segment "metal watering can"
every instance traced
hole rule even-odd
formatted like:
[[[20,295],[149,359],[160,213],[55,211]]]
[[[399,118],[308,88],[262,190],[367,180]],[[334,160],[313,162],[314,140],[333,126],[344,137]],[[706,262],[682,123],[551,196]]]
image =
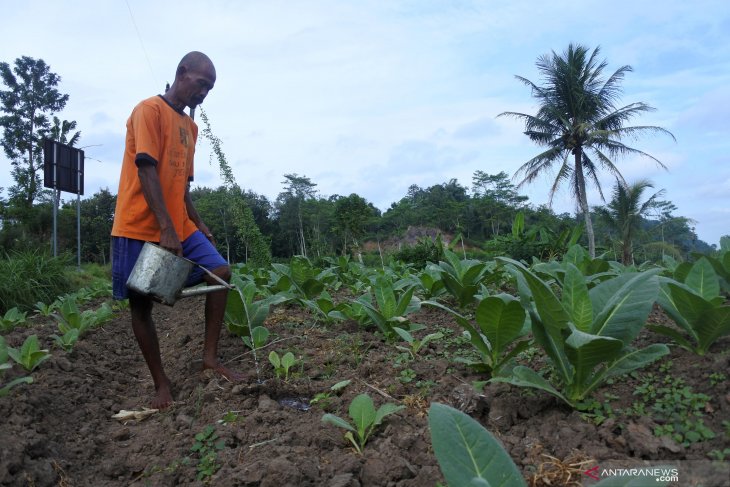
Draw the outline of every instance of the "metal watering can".
[[[233,286],[203,267],[185,258],[178,256],[155,244],[146,241],[128,279],[126,284],[129,289],[148,296],[154,300],[171,307],[178,299],[226,289],[233,289]],[[216,280],[221,285],[205,286],[183,289],[189,275],[194,266],[199,267]]]

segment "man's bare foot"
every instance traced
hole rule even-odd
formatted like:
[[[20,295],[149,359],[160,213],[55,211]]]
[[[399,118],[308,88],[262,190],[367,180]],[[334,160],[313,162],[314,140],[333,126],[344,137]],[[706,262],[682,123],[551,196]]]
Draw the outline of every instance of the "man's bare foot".
[[[151,406],[152,409],[157,409],[161,410],[166,409],[171,406],[173,402],[173,398],[171,393],[170,384],[161,384],[157,389],[156,394],[152,401]]]
[[[212,364],[208,364],[203,361],[203,370],[209,369],[223,376],[227,380],[231,382],[240,382],[244,380],[245,376],[241,373],[229,369],[218,362]]]

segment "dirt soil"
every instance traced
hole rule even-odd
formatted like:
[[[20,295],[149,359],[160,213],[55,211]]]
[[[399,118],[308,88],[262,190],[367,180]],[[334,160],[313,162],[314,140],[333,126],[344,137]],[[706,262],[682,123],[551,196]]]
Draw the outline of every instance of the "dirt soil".
[[[179,301],[173,308],[155,304],[154,312],[167,373],[174,383],[175,406],[141,421],[118,421],[111,416],[121,410],[139,410],[148,405],[154,388],[133,335],[126,310],[112,321],[84,336],[70,354],[57,349],[33,374],[34,384],[15,387],[9,396],[0,399],[0,486],[171,486],[175,485],[268,486],[435,486],[445,484],[432,450],[427,421],[429,403],[437,400],[465,411],[492,431],[503,443],[530,485],[591,485],[594,481],[582,472],[591,468],[679,465],[679,482],[670,485],[730,486],[728,461],[711,463],[709,453],[730,448],[730,339],[720,340],[704,358],[675,347],[663,361],[601,388],[596,397],[615,412],[602,421],[579,414],[546,394],[495,383],[476,391],[471,382],[484,378],[453,359],[471,354],[471,348],[447,314],[431,309],[422,310],[411,320],[447,334],[410,362],[398,349],[352,321],[333,325],[318,324],[298,306],[277,306],[266,321],[274,342],[258,354],[258,375],[254,358],[239,339],[224,329],[219,353],[225,363],[248,374],[246,382],[234,384],[201,370],[204,298],[198,297]],[[631,412],[637,386],[653,374],[656,381],[682,379],[691,392],[709,396],[699,414],[716,437],[684,446],[667,436],[657,437],[652,433],[660,423],[647,401],[645,414]],[[387,418],[359,455],[343,437],[343,430],[320,420],[326,411],[348,419],[347,407],[354,396],[367,392],[378,405],[391,401],[407,408]],[[9,345],[18,347],[30,333],[38,334],[47,349],[56,325],[50,318],[35,317],[30,328],[19,328],[5,336]],[[211,449],[214,466],[198,475],[207,466],[191,448],[207,425],[225,442],[220,450]],[[267,356],[270,350],[292,351],[300,361],[287,381],[275,377]],[[310,405],[315,395],[346,379],[353,381],[340,392]],[[644,344],[663,340],[647,331],[639,339]],[[22,373],[17,365],[3,377],[6,381]],[[654,311],[650,321],[667,322],[663,314]],[[545,361],[538,354],[532,358],[534,365]]]

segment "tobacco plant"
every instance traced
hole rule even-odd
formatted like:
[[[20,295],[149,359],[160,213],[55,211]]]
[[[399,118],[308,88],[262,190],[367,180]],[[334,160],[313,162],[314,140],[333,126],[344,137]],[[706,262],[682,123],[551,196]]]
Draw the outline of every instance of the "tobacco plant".
[[[685,276],[683,271],[675,272],[675,276],[682,281],[662,277],[658,301],[660,305],[675,322],[682,331],[662,325],[649,325],[652,331],[672,338],[678,345],[699,355],[705,355],[710,347],[718,338],[730,334],[730,305],[724,304],[725,298],[720,295],[721,288],[719,279],[711,262],[703,257],[688,268]]]
[[[322,422],[329,423],[347,430],[344,437],[353,444],[358,453],[362,454],[364,447],[374,428],[381,424],[385,417],[404,409],[404,406],[400,406],[390,403],[383,404],[376,412],[372,398],[366,394],[360,394],[353,399],[348,410],[350,417],[353,422],[352,424],[345,420],[335,415],[327,413],[322,418]]]
[[[113,311],[109,304],[105,303],[97,310],[86,310],[82,312],[79,309],[76,300],[71,296],[67,296],[63,301],[56,313],[51,313],[58,324],[58,329],[62,334],[66,334],[70,329],[77,329],[80,337],[90,329],[110,319],[113,315]]]
[[[282,377],[286,383],[289,379],[290,369],[298,362],[297,360],[292,352],[288,352],[281,356],[275,351],[271,351],[268,358],[274,369],[277,378],[282,379]]]
[[[258,291],[256,284],[250,281],[246,281],[235,273],[230,280],[235,289],[229,292],[225,313],[225,321],[228,328],[232,333],[240,337],[249,348],[256,349],[264,345],[269,334],[267,329],[262,325],[269,314],[271,306],[285,301],[288,299],[281,295],[268,296],[257,301]]]
[[[399,327],[394,327],[393,330],[409,345],[407,347],[396,345],[396,349],[406,352],[414,359],[421,349],[428,345],[432,341],[441,339],[444,335],[440,332],[432,333],[425,335],[423,338],[419,339],[414,336],[412,332],[420,331],[420,327],[412,325],[410,331],[404,329]]]
[[[60,348],[67,352],[71,351],[79,338],[79,329],[71,328],[61,335],[60,336],[55,334],[51,335],[51,338],[53,338],[55,344]]]
[[[272,278],[275,279],[277,290],[287,293],[291,299],[299,300],[302,299],[312,299],[319,295],[324,289],[326,285],[332,285],[338,280],[333,271],[329,269],[322,270],[314,267],[306,257],[296,256],[291,259],[289,265],[277,263],[272,263],[272,267],[275,269],[276,273],[272,274]]]
[[[370,291],[353,302],[352,311],[360,310],[368,320],[376,325],[386,338],[393,338],[395,334],[394,327],[408,328],[410,322],[406,316],[420,310],[420,301],[413,296],[415,288],[412,286],[397,294],[391,279],[380,275],[373,286],[372,295]]]
[[[320,296],[314,299],[304,299],[300,300],[301,304],[312,312],[316,318],[328,323],[346,320],[350,313],[349,304],[345,303],[335,304],[331,296],[327,291],[323,291]]]
[[[0,331],[5,332],[11,331],[17,326],[24,324],[26,321],[27,312],[21,312],[16,306],[7,310],[4,316],[0,317]]]
[[[612,269],[610,263],[600,258],[591,259],[587,251],[580,245],[573,245],[564,255],[562,261],[552,260],[548,262],[538,262],[530,269],[539,277],[546,280],[553,278],[562,288],[568,268],[571,264],[577,268],[585,278],[587,287],[590,288],[603,281],[619,274],[618,270]]]
[[[445,288],[457,301],[459,307],[463,309],[468,305],[474,303],[476,299],[475,296],[479,290],[479,286],[481,282],[488,270],[487,263],[476,260],[468,259],[461,260],[455,253],[448,250],[444,250],[444,256],[447,262],[441,261],[438,266]]]
[[[29,335],[26,339],[20,349],[16,349],[12,347],[7,346],[7,354],[17,363],[23,366],[27,371],[31,372],[36,368],[44,361],[52,357],[47,349],[40,349],[39,342],[37,335]]]
[[[11,368],[12,366],[8,361],[9,357],[8,350],[4,337],[0,335],[0,379],[4,371]],[[0,382],[0,397],[6,396],[12,388],[22,383],[32,383],[33,381],[32,377],[19,377],[4,385]]]
[[[529,310],[534,339],[551,360],[555,373],[552,383],[528,367],[518,365],[506,376],[493,378],[492,380],[541,389],[573,406],[589,397],[593,391],[611,377],[624,374],[653,362],[670,352],[665,344],[654,344],[640,350],[632,348],[631,344],[642,328],[658,294],[657,269],[638,273],[627,273],[602,282],[589,290],[585,277],[575,265],[568,264],[560,298],[556,296],[550,286],[520,263],[511,259],[501,258],[516,276],[522,297],[522,304]]]
[[[423,303],[443,310],[454,316],[458,324],[464,328],[469,335],[469,339],[480,355],[480,361],[472,361],[460,360],[478,371],[495,375],[518,354],[530,346],[530,340],[522,340],[511,346],[516,340],[527,333],[526,323],[526,314],[523,308],[515,298],[506,294],[487,297],[480,302],[476,309],[475,315],[476,327],[466,317],[451,309],[436,302],[428,301]]]

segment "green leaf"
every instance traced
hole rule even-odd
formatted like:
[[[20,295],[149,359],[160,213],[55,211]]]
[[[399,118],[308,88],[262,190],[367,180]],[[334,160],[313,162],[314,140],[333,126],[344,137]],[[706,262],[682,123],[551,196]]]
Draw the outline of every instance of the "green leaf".
[[[669,354],[669,348],[664,344],[654,344],[639,350],[633,350],[621,357],[608,367],[605,373],[604,378],[606,379],[613,376],[619,376],[624,375],[632,371],[645,366],[657,360],[663,356]]]
[[[532,325],[535,341],[540,344],[556,366],[558,372],[566,383],[572,382],[573,372],[572,367],[565,354],[563,332],[568,326],[569,317],[562,305],[547,284],[527,269],[520,263],[511,259],[501,257],[497,259],[508,263],[525,279],[535,304],[535,312],[536,316],[532,316]]]
[[[405,406],[397,405],[391,403],[387,403],[380,406],[377,411],[373,422],[373,426],[376,426],[382,423],[383,419],[387,416],[397,412],[401,410],[405,409]]]
[[[588,332],[593,321],[593,307],[588,293],[588,289],[585,278],[575,265],[571,263],[567,263],[567,267],[565,277],[563,282],[562,303],[565,310],[567,311],[576,327],[581,331]]]
[[[412,305],[414,290],[415,292],[415,287],[411,286],[402,294],[398,300],[396,307],[394,311],[394,316],[403,316],[407,314],[410,306]],[[420,307],[420,301],[417,301],[416,307]]]
[[[7,396],[11,389],[19,384],[24,383],[29,384],[33,382],[33,377],[21,377],[13,380],[1,387],[0,388],[0,397],[4,397]]]
[[[660,277],[660,287],[657,302],[664,310],[675,322],[680,327],[689,333],[694,337],[695,335],[691,325],[686,320],[677,306],[676,299],[671,295],[671,290],[668,285],[670,283],[677,284],[675,280]],[[680,283],[679,287],[685,287],[688,292],[692,292],[687,287]]]
[[[0,364],[3,364],[7,362],[9,357],[8,354],[8,347],[6,341],[4,337],[0,335]]]
[[[526,487],[526,484],[519,470],[500,444],[491,434],[476,421],[467,415],[449,406],[432,402],[429,412],[429,425],[434,452],[447,483],[452,487],[474,485]],[[484,482],[474,484],[474,478]]]
[[[353,421],[360,439],[364,441],[367,437],[368,429],[373,425],[376,417],[376,411],[372,399],[366,394],[360,394],[353,399],[349,407],[349,414]]]
[[[337,383],[330,387],[330,390],[335,391],[341,390],[342,389],[351,383],[351,379],[347,379],[349,380],[344,380]]]
[[[377,305],[380,312],[386,320],[396,316],[396,298],[390,281],[382,277],[377,279],[375,286],[374,293]]]
[[[275,369],[280,369],[281,367],[281,360],[279,354],[275,351],[271,351],[268,357],[269,360],[272,365]]]
[[[356,432],[356,430],[345,420],[335,415],[327,413],[328,414],[324,414],[321,420],[322,422],[332,424],[338,427],[344,428],[349,431]]]
[[[288,352],[282,357],[281,362],[281,364],[287,372],[296,362],[296,358],[292,352]]]
[[[414,343],[414,338],[409,332],[402,328],[398,327],[394,327],[393,330],[395,332],[405,341],[410,344]]]
[[[267,341],[270,334],[268,329],[262,326],[257,326],[251,330],[251,336],[253,340],[253,344],[254,348],[260,348],[265,345]]]
[[[520,335],[525,321],[525,311],[518,301],[513,299],[506,301],[499,297],[491,296],[481,301],[476,310],[475,318],[481,330],[490,342],[493,356],[497,357]]]
[[[684,283],[691,289],[706,300],[710,300],[719,295],[720,289],[718,277],[712,265],[707,259],[703,257],[696,261],[693,265],[685,279]]]
[[[51,356],[47,350],[41,350],[39,344],[37,334],[28,336],[19,350],[17,350],[11,347],[8,347],[7,352],[12,359],[24,367],[27,371],[31,371],[38,367],[42,362],[50,358]]]
[[[627,346],[638,335],[652,309],[658,293],[658,283],[656,275],[660,270],[656,269],[636,274],[626,274],[602,283],[593,288],[590,292],[591,299],[597,314],[591,330],[593,334],[615,338],[620,340]],[[596,303],[605,303],[603,307],[596,306]],[[609,292],[611,297],[605,297]]]
[[[499,376],[493,377],[490,381],[508,383],[522,387],[530,387],[540,389],[551,394],[572,406],[571,402],[545,379],[533,370],[524,366],[518,366],[511,370],[511,375]]]
[[[582,332],[575,328],[566,341],[566,354],[575,368],[575,374],[573,382],[569,388],[577,396],[583,397],[583,389],[585,385],[592,376],[592,372],[596,365],[606,362],[614,360],[623,347],[623,343],[619,340],[609,337],[603,337]]]
[[[700,318],[697,329],[698,345],[698,353],[703,356],[715,340],[722,336],[730,334],[730,306],[723,306],[710,309],[704,312]]]

